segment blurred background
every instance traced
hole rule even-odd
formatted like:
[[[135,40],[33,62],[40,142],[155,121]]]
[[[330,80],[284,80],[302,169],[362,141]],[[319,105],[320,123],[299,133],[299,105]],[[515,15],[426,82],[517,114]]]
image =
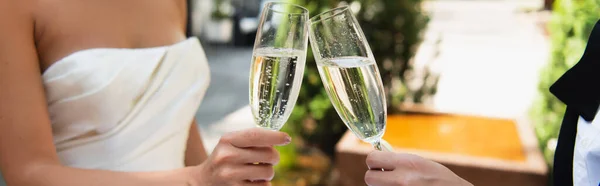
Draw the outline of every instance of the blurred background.
[[[558,132],[565,106],[548,92],[548,87],[562,74],[579,60],[592,27],[600,17],[600,1],[596,0],[346,0],[283,0],[301,5],[309,9],[311,16],[341,5],[349,5],[360,22],[378,63],[387,93],[389,117],[385,137],[398,151],[418,154],[444,164],[476,185],[551,185],[549,178]],[[248,103],[248,80],[251,55],[259,16],[264,0],[195,0],[193,6],[194,34],[201,38],[207,53],[212,72],[211,86],[198,112],[197,118],[207,147],[211,149],[222,133],[254,126]],[[322,86],[310,48],[304,79],[299,99],[289,120],[283,129],[294,137],[294,144],[279,149],[282,154],[282,162],[277,166],[276,185],[365,185],[362,180],[366,167],[363,162],[366,154],[373,149],[347,133],[346,128],[332,106]]]
[[[327,0],[283,0],[301,5],[309,9],[311,16],[341,5],[349,5],[360,22],[378,63],[387,94],[389,119],[384,137],[397,151],[417,154],[441,163],[476,185],[553,185],[549,179],[559,126],[565,106],[547,91],[549,86],[579,59],[584,50],[589,33],[600,16],[600,1],[596,0]],[[205,49],[211,68],[211,84],[196,117],[206,146],[210,152],[220,137],[224,133],[254,126],[248,103],[248,80],[252,50],[260,12],[265,0],[192,0],[193,34],[199,37]],[[364,185],[363,178],[366,167],[364,159],[373,148],[350,135],[329,101],[320,80],[310,48],[303,83],[299,98],[292,115],[283,130],[292,136],[293,144],[279,148],[282,158],[278,166],[274,185],[304,186],[311,185]]]

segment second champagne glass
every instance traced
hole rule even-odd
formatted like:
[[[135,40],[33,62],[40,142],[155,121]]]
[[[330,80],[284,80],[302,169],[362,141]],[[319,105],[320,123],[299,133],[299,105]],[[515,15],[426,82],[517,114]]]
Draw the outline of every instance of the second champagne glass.
[[[261,14],[254,47],[250,77],[250,105],[256,125],[262,128],[273,130],[280,130],[289,117],[297,99],[302,81],[306,58],[306,51],[308,40],[308,30],[307,26],[308,18],[308,10],[300,6],[292,4],[279,2],[270,2],[265,5]]]
[[[371,144],[378,150],[393,150],[382,139],[385,129],[387,113],[386,101],[382,81],[373,54],[357,21],[348,6],[343,6],[325,12],[310,19],[309,33],[313,54],[315,58],[320,76],[330,99],[338,114],[349,129],[360,139]]]

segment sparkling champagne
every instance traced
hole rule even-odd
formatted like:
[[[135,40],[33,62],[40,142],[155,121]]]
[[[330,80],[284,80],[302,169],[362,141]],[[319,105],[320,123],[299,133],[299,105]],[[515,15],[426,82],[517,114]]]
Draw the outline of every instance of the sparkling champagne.
[[[383,90],[376,63],[373,59],[362,57],[339,57],[341,58],[326,59],[320,60],[317,64],[320,75],[331,101],[337,112],[350,130],[360,139],[370,143],[378,142],[381,138],[384,132],[386,120],[386,115],[385,96]]]
[[[289,49],[259,48],[255,50],[252,60],[253,60],[251,69],[250,86],[250,105],[252,109],[255,122],[260,127],[273,130],[279,130],[286,122],[292,111],[298,96],[303,76],[306,55],[305,51]]]

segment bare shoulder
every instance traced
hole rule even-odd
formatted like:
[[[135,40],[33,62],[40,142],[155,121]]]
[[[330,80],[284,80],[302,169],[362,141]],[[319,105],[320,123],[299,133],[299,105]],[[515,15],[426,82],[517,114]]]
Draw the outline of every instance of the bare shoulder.
[[[13,36],[23,34],[32,34],[28,29],[33,29],[34,22],[32,14],[32,10],[34,6],[33,1],[29,0],[0,0],[0,27],[3,29],[0,29],[0,38],[4,43]]]
[[[0,63],[8,63],[13,61],[15,56],[24,55],[25,50],[35,50],[35,43],[33,34],[34,30],[34,22],[32,11],[34,5],[32,0],[0,0],[0,42]]]
[[[14,21],[32,18],[32,11],[35,6],[35,5],[33,0],[0,0],[0,20],[14,20]]]

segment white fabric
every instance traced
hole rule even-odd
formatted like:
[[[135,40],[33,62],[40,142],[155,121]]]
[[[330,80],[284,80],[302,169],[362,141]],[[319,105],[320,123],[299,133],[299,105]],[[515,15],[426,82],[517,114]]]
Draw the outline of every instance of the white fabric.
[[[600,109],[591,123],[586,121],[582,118],[579,119],[574,153],[573,166],[573,170],[574,186],[600,186]]]
[[[43,74],[43,78],[52,125],[54,140],[60,159],[64,165],[82,168],[127,171],[147,171],[172,169],[184,166],[184,156],[189,127],[209,83],[209,69],[203,49],[196,38],[192,38],[170,46],[136,49],[101,48],[84,50],[72,54],[58,61]]]

